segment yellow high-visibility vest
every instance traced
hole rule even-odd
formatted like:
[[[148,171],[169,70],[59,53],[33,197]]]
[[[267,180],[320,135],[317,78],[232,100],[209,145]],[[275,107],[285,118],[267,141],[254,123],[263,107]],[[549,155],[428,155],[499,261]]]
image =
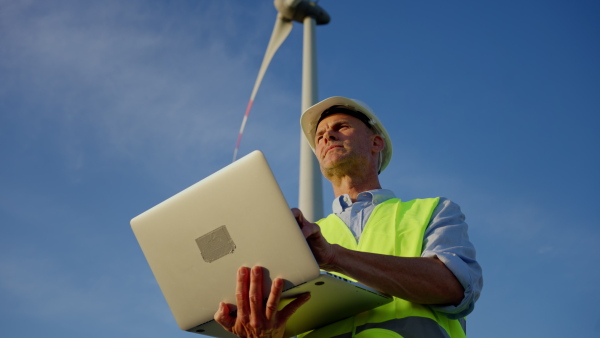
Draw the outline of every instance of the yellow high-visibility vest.
[[[346,224],[335,213],[317,222],[324,236],[330,243],[340,245],[351,250],[406,257],[421,257],[424,235],[433,212],[440,198],[420,199],[404,202],[395,197],[376,206],[366,224],[358,243]],[[394,297],[392,302],[350,318],[345,319],[302,335],[306,338],[337,337],[353,337],[360,338],[383,337],[405,338],[420,337],[445,337],[456,338],[467,337],[459,320],[452,320],[428,307]],[[349,276],[338,274],[343,277],[352,280]]]

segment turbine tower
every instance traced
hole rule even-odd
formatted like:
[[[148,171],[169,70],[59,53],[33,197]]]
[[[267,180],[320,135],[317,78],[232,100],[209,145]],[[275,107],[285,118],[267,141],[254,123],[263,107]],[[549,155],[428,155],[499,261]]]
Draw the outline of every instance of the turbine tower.
[[[255,97],[270,62],[278,49],[291,31],[293,21],[304,23],[303,52],[302,93],[301,112],[318,102],[317,72],[316,59],[316,25],[327,24],[330,20],[329,14],[314,1],[304,0],[274,0],[274,5],[278,12],[274,28],[263,59],[240,129],[234,152],[233,160],[236,159],[242,134]],[[318,163],[309,145],[301,134],[300,146],[300,162],[299,195],[298,206],[308,220],[315,221],[323,217],[322,179]]]

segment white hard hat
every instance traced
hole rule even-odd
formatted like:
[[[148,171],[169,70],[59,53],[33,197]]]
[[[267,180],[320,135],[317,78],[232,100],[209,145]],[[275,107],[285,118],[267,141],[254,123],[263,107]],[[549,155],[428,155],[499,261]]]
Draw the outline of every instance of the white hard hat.
[[[369,124],[370,128],[384,138],[385,146],[381,154],[381,162],[379,172],[382,172],[390,162],[392,154],[392,142],[385,128],[371,109],[367,105],[360,101],[338,96],[334,96],[326,99],[312,106],[303,112],[300,122],[303,132],[314,153],[315,151],[315,138],[317,126],[321,119],[321,116],[327,109],[336,106],[361,113],[369,120],[364,122]]]

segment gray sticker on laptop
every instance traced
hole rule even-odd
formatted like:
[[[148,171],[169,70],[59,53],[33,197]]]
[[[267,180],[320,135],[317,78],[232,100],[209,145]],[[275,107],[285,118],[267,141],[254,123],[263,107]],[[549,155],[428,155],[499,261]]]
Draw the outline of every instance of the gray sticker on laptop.
[[[236,247],[225,225],[223,225],[215,229],[196,239],[196,242],[200,250],[202,257],[206,262],[210,263],[219,259],[229,254],[233,253]]]

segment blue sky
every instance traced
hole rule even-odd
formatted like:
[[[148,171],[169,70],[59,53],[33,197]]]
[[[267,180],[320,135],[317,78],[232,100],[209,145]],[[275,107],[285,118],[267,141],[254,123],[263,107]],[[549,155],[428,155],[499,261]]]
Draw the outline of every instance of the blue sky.
[[[274,21],[276,12],[270,0],[104,1],[99,2],[0,0],[0,326],[5,337],[192,337],[178,329],[128,224],[131,218],[231,162],[237,134]],[[394,156],[380,181],[403,199],[445,196],[457,202],[465,212],[484,272],[485,288],[468,325],[470,337],[591,337],[600,335],[600,316],[596,308],[600,298],[600,224],[596,215],[599,165],[600,63],[600,4],[596,1],[376,1],[324,0],[319,3],[332,15],[331,24],[318,27],[319,98],[340,95],[364,100],[380,115],[394,141]],[[291,206],[297,205],[302,28],[297,24],[271,64],[254,104],[239,153],[260,149],[265,153]],[[325,183],[325,210],[330,211],[331,188]]]

